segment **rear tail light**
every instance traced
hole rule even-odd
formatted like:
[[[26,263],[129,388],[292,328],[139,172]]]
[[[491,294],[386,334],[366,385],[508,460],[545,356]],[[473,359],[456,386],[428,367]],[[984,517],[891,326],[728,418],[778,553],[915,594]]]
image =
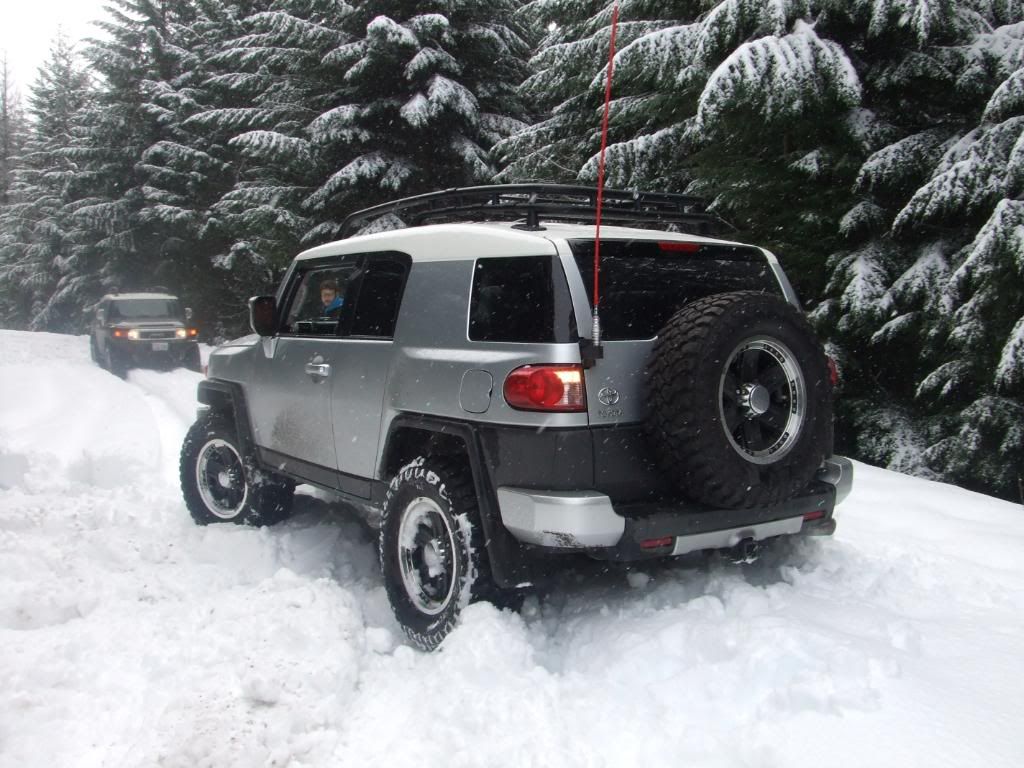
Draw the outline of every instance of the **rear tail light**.
[[[513,370],[506,379],[503,388],[504,396],[509,405],[520,410],[555,412],[581,412],[586,410],[586,400],[582,365],[527,365]]]
[[[839,383],[839,374],[837,365],[834,359],[830,356],[826,356],[830,383],[833,388],[837,387]]]

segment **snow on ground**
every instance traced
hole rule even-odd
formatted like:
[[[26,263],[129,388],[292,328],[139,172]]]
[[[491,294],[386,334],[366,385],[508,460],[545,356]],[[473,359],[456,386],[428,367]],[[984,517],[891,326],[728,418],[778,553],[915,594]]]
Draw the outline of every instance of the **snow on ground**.
[[[750,567],[710,562],[571,576],[515,614],[476,604],[437,654],[423,654],[407,646],[390,613],[378,573],[373,538],[353,519],[314,495],[300,496],[297,517],[274,530],[192,525],[176,487],[177,448],[194,414],[196,373],[133,371],[124,382],[90,364],[85,338],[0,331],[0,766],[11,766],[426,766],[930,766],[1019,766],[1024,760],[1024,508],[961,490],[859,465],[854,494],[842,507],[837,535],[780,548]]]

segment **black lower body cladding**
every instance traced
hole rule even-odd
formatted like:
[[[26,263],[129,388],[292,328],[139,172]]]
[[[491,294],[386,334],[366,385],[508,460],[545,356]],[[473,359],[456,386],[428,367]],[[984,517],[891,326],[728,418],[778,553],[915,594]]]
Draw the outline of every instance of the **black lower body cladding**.
[[[735,508],[771,505],[800,493],[831,451],[833,439],[831,385],[824,351],[802,313],[775,296],[750,291],[713,295],[689,304],[672,317],[660,334],[651,360],[648,427],[653,448],[663,470],[687,497],[713,506]]]

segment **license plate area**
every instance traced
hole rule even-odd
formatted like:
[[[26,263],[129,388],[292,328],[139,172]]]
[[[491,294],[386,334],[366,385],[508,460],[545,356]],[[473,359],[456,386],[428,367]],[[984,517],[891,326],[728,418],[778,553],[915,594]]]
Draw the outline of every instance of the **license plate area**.
[[[170,348],[168,342],[152,342],[152,351],[166,351]]]

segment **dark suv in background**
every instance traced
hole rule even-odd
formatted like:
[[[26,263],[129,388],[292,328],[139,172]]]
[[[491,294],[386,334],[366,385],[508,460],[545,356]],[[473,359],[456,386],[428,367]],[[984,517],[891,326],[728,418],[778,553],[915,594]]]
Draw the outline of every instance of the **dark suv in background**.
[[[92,358],[98,365],[123,378],[131,367],[185,367],[195,371],[201,371],[200,355],[197,341],[198,329],[187,325],[192,316],[191,308],[182,308],[178,297],[163,293],[124,293],[104,296],[99,303],[90,333],[90,350]]]

